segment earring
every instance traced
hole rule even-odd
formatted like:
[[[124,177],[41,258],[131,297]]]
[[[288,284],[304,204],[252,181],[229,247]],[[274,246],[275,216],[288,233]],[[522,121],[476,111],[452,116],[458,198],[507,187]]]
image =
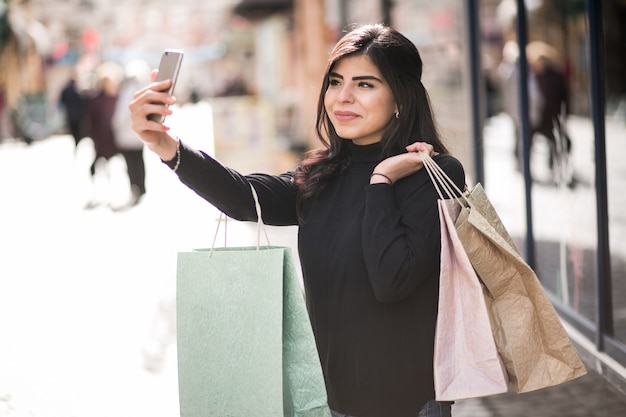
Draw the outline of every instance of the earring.
[[[395,113],[395,118],[398,119],[400,118],[400,113],[401,112],[397,111]]]

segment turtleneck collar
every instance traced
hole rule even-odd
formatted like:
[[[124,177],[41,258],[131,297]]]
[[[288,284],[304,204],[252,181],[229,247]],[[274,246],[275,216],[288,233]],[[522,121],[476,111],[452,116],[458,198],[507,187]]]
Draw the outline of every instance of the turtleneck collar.
[[[348,147],[350,158],[353,163],[370,163],[379,162],[381,158],[382,147],[382,143],[380,142],[362,146],[354,144],[351,140],[348,140]]]

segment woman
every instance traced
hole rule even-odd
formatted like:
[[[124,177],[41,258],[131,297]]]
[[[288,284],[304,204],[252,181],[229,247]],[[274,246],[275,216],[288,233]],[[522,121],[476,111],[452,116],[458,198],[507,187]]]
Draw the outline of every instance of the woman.
[[[112,124],[116,146],[126,161],[128,178],[130,183],[130,199],[126,206],[128,208],[137,205],[146,192],[145,179],[145,165],[143,155],[143,144],[131,128],[130,115],[127,108],[127,104],[133,97],[136,90],[150,80],[150,66],[142,60],[135,60],[130,62],[125,66],[123,79],[120,86],[116,106],[112,118]]]
[[[108,162],[114,156],[119,152],[115,143],[115,137],[112,124],[112,119],[118,98],[119,86],[121,81],[123,69],[113,62],[107,62],[100,65],[96,70],[96,85],[92,94],[88,97],[86,105],[85,124],[86,134],[94,141],[95,157],[90,169],[92,177],[96,174],[96,166],[99,159],[103,159]]]
[[[317,133],[324,147],[310,152],[295,171],[276,176],[257,174],[244,176],[223,166],[206,154],[191,149],[184,143],[167,134],[168,127],[147,120],[149,113],[171,114],[171,109],[156,103],[171,104],[176,100],[163,92],[170,82],[154,83],[139,91],[129,106],[133,116],[133,127],[150,149],[177,173],[181,181],[228,215],[240,220],[257,220],[249,183],[257,190],[265,223],[275,225],[299,225],[298,245],[305,286],[307,305],[326,382],[329,404],[335,416],[384,417],[450,416],[450,404],[434,402],[433,373],[433,351],[438,295],[440,236],[436,194],[417,151],[429,152],[460,188],[465,184],[462,165],[448,154],[436,130],[427,94],[421,82],[422,62],[416,47],[396,30],[380,25],[369,25],[354,29],[338,42],[330,57],[320,93],[317,121]]]

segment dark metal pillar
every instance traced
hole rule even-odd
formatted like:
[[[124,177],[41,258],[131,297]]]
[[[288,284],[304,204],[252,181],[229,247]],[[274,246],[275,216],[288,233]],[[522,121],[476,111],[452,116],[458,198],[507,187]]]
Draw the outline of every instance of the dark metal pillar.
[[[587,0],[586,4],[589,24],[589,50],[591,111],[594,130],[595,158],[595,179],[597,214],[597,325],[596,343],[599,351],[604,350],[604,334],[613,334],[611,278],[609,232],[606,153],[605,116],[605,76],[604,45],[602,1]]]
[[[482,98],[485,92],[485,86],[482,69],[481,60],[480,43],[479,0],[468,0],[467,5],[467,30],[469,51],[471,103],[471,127],[474,145],[474,153],[475,175],[476,181],[485,186],[484,169],[483,136],[483,129],[485,113]]]
[[[381,0],[382,2],[382,22],[387,25],[391,25],[393,24],[391,14],[392,9],[394,5],[392,0]]]
[[[530,154],[532,135],[530,127],[529,114],[528,71],[528,66],[526,54],[527,34],[527,17],[525,4],[525,0],[517,0],[517,40],[519,47],[519,82],[518,86],[519,90],[520,118],[521,122],[520,131],[522,142],[522,151],[524,182],[525,186],[526,220],[526,230],[525,253],[526,261],[531,268],[535,269],[535,258],[533,224],[532,197],[532,176],[530,170]]]

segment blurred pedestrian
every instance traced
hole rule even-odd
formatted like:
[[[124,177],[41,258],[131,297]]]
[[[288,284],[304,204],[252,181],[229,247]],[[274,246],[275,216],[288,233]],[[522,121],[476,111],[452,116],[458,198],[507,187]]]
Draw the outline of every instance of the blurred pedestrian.
[[[137,204],[146,192],[145,181],[145,165],[143,153],[144,144],[131,126],[131,116],[128,110],[128,104],[133,98],[134,93],[150,81],[151,68],[145,61],[135,60],[125,65],[124,78],[119,89],[117,101],[112,119],[114,137],[116,146],[125,159],[131,189],[129,202],[125,207],[131,207]]]
[[[548,163],[550,168],[554,169],[556,163],[571,152],[571,140],[563,124],[569,112],[569,88],[566,76],[559,62],[556,50],[551,46],[543,42],[536,41],[528,44],[527,49],[528,62],[536,78],[540,93],[542,97],[538,121],[532,126],[533,135],[540,134],[546,138],[549,147],[550,155]]]
[[[509,41],[503,46],[502,60],[498,66],[497,71],[502,99],[503,111],[510,117],[513,124],[514,134],[514,156],[517,169],[521,169],[522,144],[521,137],[521,122],[519,84],[519,77],[520,70],[519,65],[519,47],[516,41]],[[531,127],[537,125],[542,107],[542,95],[539,89],[538,83],[534,72],[529,68],[527,76],[529,122]]]
[[[94,90],[86,100],[85,132],[93,141],[95,152],[94,159],[90,167],[91,176],[94,180],[99,165],[103,167],[104,175],[109,179],[108,163],[111,158],[119,153],[114,136],[112,120],[118,98],[119,86],[122,78],[123,70],[118,64],[107,62],[98,66],[95,72],[96,82]]]
[[[86,101],[84,96],[78,89],[76,81],[76,76],[72,75],[68,80],[61,92],[59,99],[60,103],[64,109],[66,126],[68,127],[75,143],[75,150],[84,135],[83,132],[83,125]]]
[[[429,152],[460,188],[464,187],[464,172],[460,162],[449,154],[437,131],[428,95],[422,82],[422,60],[414,44],[394,29],[381,25],[366,25],[352,30],[341,39],[331,53],[322,83],[317,110],[317,133],[322,147],[308,152],[298,168],[280,175],[259,174],[242,175],[168,133],[169,127],[147,119],[151,112],[170,116],[175,98],[165,92],[171,80],[150,84],[139,91],[130,105],[134,129],[145,143],[193,190],[228,215],[240,220],[257,221],[250,185],[257,191],[264,223],[274,225],[299,225],[299,252],[309,313],[324,374],[329,404],[335,417],[450,416],[451,404],[435,401],[433,374],[434,335],[437,316],[441,241],[436,192],[425,170],[418,151]],[[160,219],[160,227],[175,227],[178,213]]]

